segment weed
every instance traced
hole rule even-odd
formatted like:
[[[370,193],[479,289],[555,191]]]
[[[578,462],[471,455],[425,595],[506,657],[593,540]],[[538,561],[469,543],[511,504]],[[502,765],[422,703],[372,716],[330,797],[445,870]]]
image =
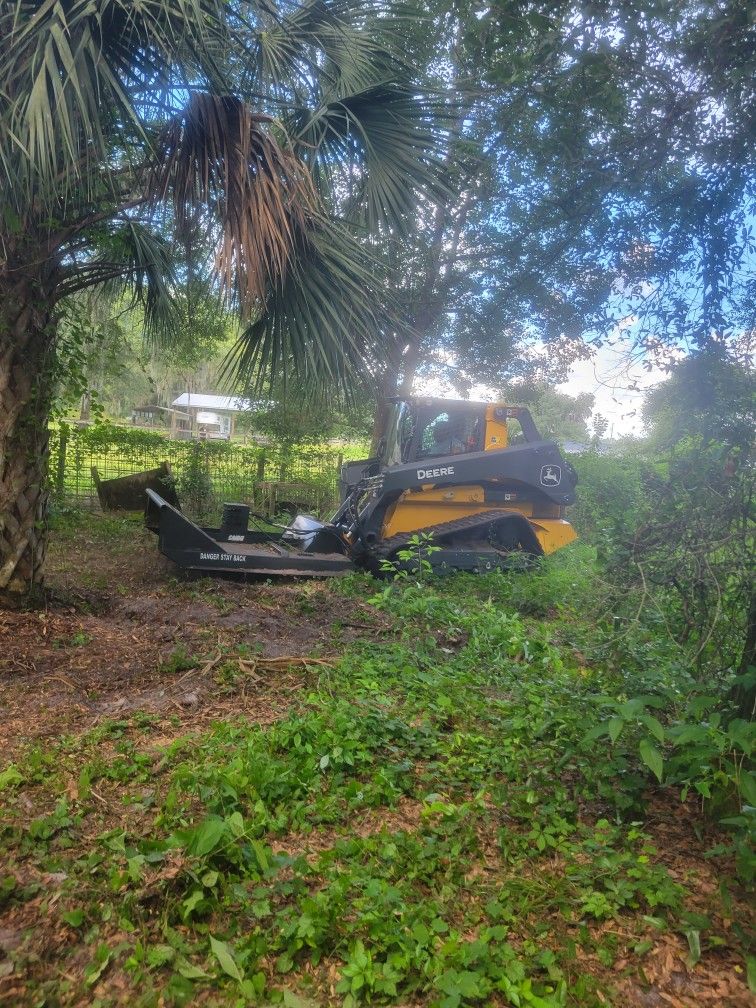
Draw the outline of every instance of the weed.
[[[200,659],[194,656],[190,656],[183,646],[178,646],[161,664],[160,669],[161,673],[168,674],[174,674],[196,668],[200,663]]]
[[[672,785],[684,797],[694,793],[717,813],[745,819],[751,784],[747,762],[753,740],[750,726],[725,719],[680,675],[674,652],[649,639],[644,658],[666,656],[652,676],[635,666],[618,667],[588,650],[572,604],[595,588],[575,583],[585,550],[528,572],[434,580],[421,565],[385,586],[355,574],[325,591],[370,597],[391,619],[391,638],[354,643],[279,721],[265,727],[240,718],[211,725],[156,754],[144,744],[153,723],[145,715],[102,723],[83,736],[35,745],[0,774],[8,821],[0,837],[5,873],[0,880],[0,904],[17,905],[39,898],[41,877],[57,877],[56,924],[70,931],[71,999],[88,1002],[111,975],[130,987],[135,1003],[335,1003],[344,1005],[425,1003],[450,1008],[490,1003],[537,1008],[615,1004],[613,972],[621,959],[640,969],[657,933],[680,934],[692,964],[723,940],[678,876],[672,877],[642,823],[649,788]],[[236,691],[249,648],[224,652],[214,671],[219,690]],[[40,1002],[49,994],[43,966],[29,955],[30,989]],[[178,648],[161,669],[173,675],[201,662]],[[123,795],[115,814],[99,820],[103,796]],[[324,588],[307,586],[294,602],[303,611]],[[45,807],[31,818],[21,798],[29,793]],[[175,589],[205,595],[202,582]]]
[[[412,535],[409,539],[406,547],[397,551],[397,561],[385,560],[381,562],[381,570],[402,578],[406,578],[411,574],[419,581],[426,581],[433,571],[430,556],[442,548],[433,544],[433,534],[423,532]]]

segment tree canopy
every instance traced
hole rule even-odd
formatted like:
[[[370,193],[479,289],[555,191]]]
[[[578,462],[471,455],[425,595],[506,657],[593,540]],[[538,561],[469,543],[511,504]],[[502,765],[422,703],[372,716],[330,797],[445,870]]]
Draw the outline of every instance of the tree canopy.
[[[317,0],[277,7],[243,0],[155,0],[137,5],[121,0],[87,0],[39,4],[18,0],[0,6],[0,159],[3,211],[0,221],[0,394],[0,591],[23,592],[40,577],[44,546],[44,492],[47,418],[54,383],[58,311],[62,300],[98,284],[129,293],[143,305],[147,327],[155,337],[173,333],[177,288],[182,282],[211,279],[249,324],[233,365],[241,374],[273,376],[286,365],[302,380],[342,384],[375,359],[388,297],[365,244],[356,238],[354,228],[402,227],[419,193],[436,185],[435,150],[437,128],[411,66],[397,55],[398,15],[389,7]]]
[[[737,345],[754,325],[753,146],[755,29],[743,4],[671,2],[499,2],[479,10],[460,4],[431,4],[434,50],[423,57],[459,110],[459,132],[447,149],[447,177],[453,197],[429,204],[410,243],[397,249],[401,297],[427,370],[435,374],[450,360],[462,387],[481,376],[528,373],[528,346],[546,343],[555,374],[569,356],[617,337],[616,323],[632,321],[628,337],[640,343],[648,359],[673,360],[671,349]]]

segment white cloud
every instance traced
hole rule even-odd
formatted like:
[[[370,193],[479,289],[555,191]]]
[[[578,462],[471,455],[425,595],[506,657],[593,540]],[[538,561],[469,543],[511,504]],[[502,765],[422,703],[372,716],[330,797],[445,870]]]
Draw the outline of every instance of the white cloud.
[[[667,370],[653,363],[644,351],[636,347],[631,331],[638,320],[635,316],[629,315],[618,322],[606,343],[588,359],[574,362],[569,369],[569,378],[556,387],[562,392],[574,397],[587,392],[595,397],[593,416],[599,414],[608,420],[607,436],[643,435],[644,429],[641,414],[643,400],[647,391],[667,378]],[[456,398],[455,394],[444,381],[427,377],[415,387],[415,394]],[[494,388],[480,383],[471,389],[469,399],[493,402],[498,396]],[[535,356],[549,352],[544,344],[537,344],[534,350]],[[454,357],[450,354],[443,359],[446,365],[454,365]]]
[[[667,378],[666,370],[650,362],[643,352],[635,348],[631,339],[622,335],[622,330],[631,327],[634,321],[632,317],[625,325],[618,326],[615,339],[601,347],[590,359],[576,362],[571,366],[569,378],[558,386],[559,390],[573,396],[588,392],[595,397],[594,415],[601,414],[609,423],[607,434],[611,437],[642,434],[644,430],[641,413],[644,396],[649,389]]]

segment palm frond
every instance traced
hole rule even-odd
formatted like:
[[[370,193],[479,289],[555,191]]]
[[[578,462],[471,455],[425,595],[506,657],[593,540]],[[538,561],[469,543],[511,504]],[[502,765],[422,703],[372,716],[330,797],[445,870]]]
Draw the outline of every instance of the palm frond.
[[[0,163],[23,162],[26,183],[20,194],[31,191],[58,215],[69,200],[89,199],[88,185],[100,186],[113,167],[119,138],[136,137],[149,147],[150,119],[155,117],[141,103],[161,93],[164,108],[176,103],[175,90],[187,81],[190,68],[198,79],[219,81],[220,73],[214,51],[226,36],[221,0],[156,0],[135,4],[127,0],[45,0],[41,3],[18,0],[0,5],[0,31],[4,40],[0,53],[0,123]]]
[[[100,230],[89,238],[89,253],[84,257],[69,256],[64,271],[64,278],[59,288],[59,295],[63,297],[94,286],[101,286],[114,296],[128,294],[144,310],[145,334],[156,341],[169,339],[179,317],[175,309],[177,283],[177,248],[164,234],[141,222],[127,217],[119,223]]]
[[[301,115],[292,130],[298,150],[310,163],[320,190],[347,195],[341,212],[373,231],[382,227],[403,231],[413,227],[419,198],[442,199],[444,188],[441,152],[441,119],[431,100],[418,93],[408,84],[380,82],[356,93],[332,98],[311,114]]]
[[[278,144],[266,128],[270,117],[253,113],[247,104],[232,96],[217,97],[207,94],[192,95],[184,111],[164,127],[149,188],[157,200],[171,199],[178,228],[195,225],[199,206],[220,226],[221,234],[215,261],[224,288],[235,295],[244,313],[263,302],[270,286],[280,283],[287,272],[295,231],[303,231],[318,209],[316,194],[306,170],[291,151]]]
[[[332,90],[352,91],[362,89],[375,79],[385,55],[379,40],[380,32],[366,30],[367,8],[348,0],[306,0],[283,12],[271,4],[261,4],[256,26],[253,31],[254,42],[248,72],[251,85],[267,94],[280,94],[289,106],[294,100],[314,102],[325,85]],[[370,19],[375,17],[371,6]]]
[[[379,266],[363,245],[358,243],[346,228],[332,224],[299,236],[290,268],[283,282],[271,289],[263,310],[247,327],[223,366],[225,377],[237,377],[249,389],[258,392],[264,387],[294,376],[300,387],[334,392],[352,387],[367,374],[374,373],[376,359],[381,353],[382,334],[395,322],[386,309],[386,295]]]
[[[175,291],[177,284],[176,270],[177,266],[175,246],[163,235],[140,223],[126,220],[122,229],[120,237],[126,271],[120,280],[116,279],[114,283],[121,286],[125,292],[131,294],[134,302],[144,308],[145,336],[158,340],[169,338],[177,322]]]
[[[263,11],[253,61],[254,84],[266,93],[277,95],[286,111],[280,119],[299,156],[308,163],[322,197],[335,197],[337,211],[370,230],[380,227],[399,229],[412,227],[418,198],[444,196],[442,162],[454,113],[416,85],[413,68],[395,51],[407,19],[423,20],[398,0],[364,6],[345,0],[307,0],[285,14]]]

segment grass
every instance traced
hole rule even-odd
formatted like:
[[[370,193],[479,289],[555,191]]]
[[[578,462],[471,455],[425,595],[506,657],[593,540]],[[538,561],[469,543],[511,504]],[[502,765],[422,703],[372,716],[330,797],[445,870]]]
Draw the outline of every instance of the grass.
[[[305,685],[293,712],[268,728],[237,719],[217,723],[208,731],[157,744],[151,719],[142,715],[101,724],[86,734],[38,743],[0,774],[6,813],[0,841],[0,906],[20,930],[42,927],[45,943],[26,942],[8,956],[28,1004],[152,1005],[279,1003],[292,1006],[386,1004],[456,1006],[490,1004],[546,1008],[633,1004],[629,991],[648,987],[657,948],[682,948],[691,967],[727,954],[745,976],[745,931],[741,931],[725,858],[716,863],[721,887],[703,907],[699,890],[707,865],[673,871],[644,819],[656,779],[633,749],[617,752],[590,734],[607,716],[598,698],[626,690],[628,675],[585,653],[597,627],[579,613],[591,613],[591,552],[578,546],[531,574],[384,584],[356,575],[318,590],[369,598],[396,630],[391,639],[356,643]],[[314,600],[309,585],[301,604]]]

